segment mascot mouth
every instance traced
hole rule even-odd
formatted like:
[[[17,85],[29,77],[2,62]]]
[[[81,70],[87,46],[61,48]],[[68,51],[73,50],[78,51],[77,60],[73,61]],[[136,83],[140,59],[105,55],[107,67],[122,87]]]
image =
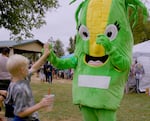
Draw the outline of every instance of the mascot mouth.
[[[95,57],[88,55],[86,55],[85,58],[86,63],[93,66],[100,66],[104,64],[108,58],[108,55],[107,55],[100,57]]]

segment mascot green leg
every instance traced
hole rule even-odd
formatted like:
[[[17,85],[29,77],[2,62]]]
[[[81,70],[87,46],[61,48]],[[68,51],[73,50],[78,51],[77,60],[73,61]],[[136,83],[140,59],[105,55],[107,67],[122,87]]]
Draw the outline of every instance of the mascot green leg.
[[[81,112],[83,116],[84,121],[116,121],[116,111],[114,110],[98,109],[90,108],[85,106],[81,106]]]

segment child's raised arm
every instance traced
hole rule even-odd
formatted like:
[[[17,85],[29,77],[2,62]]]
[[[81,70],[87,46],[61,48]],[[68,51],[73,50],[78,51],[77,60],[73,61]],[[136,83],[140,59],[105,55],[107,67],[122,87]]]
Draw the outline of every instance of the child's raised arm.
[[[48,42],[44,44],[44,52],[42,56],[33,64],[30,70],[31,73],[32,71],[32,73],[37,71],[45,62],[46,61],[48,56],[49,56],[50,52],[49,43]]]

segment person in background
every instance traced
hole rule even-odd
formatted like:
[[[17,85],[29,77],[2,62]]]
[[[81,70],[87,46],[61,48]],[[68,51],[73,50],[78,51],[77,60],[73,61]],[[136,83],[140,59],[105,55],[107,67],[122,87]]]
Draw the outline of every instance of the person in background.
[[[0,102],[1,104],[4,100],[5,98],[6,100],[7,91],[5,90],[0,90]]]
[[[10,49],[6,47],[2,49],[2,52],[0,56],[0,90],[7,90],[8,87],[11,79],[11,76],[9,72],[7,71],[6,66],[7,61],[9,56]]]
[[[0,112],[2,110],[3,102],[3,101],[5,98],[5,93],[3,92],[6,92],[11,80],[11,74],[7,71],[6,66],[7,61],[9,56],[10,50],[8,47],[4,47],[1,52],[0,57],[0,93],[1,91],[0,96]]]
[[[29,60],[25,57],[21,55],[16,54],[11,56],[10,57],[7,62],[7,64],[6,66],[8,70],[11,74],[12,76],[12,80],[8,88],[7,96],[5,102],[6,105],[10,105],[13,106],[14,110],[13,112],[15,116],[14,117],[13,121],[39,121],[38,113],[37,111],[42,108],[46,107],[52,103],[53,99],[44,97],[41,101],[35,104],[30,84],[31,75],[38,70],[41,66],[46,60],[49,54],[49,45],[48,43],[44,45],[44,53],[39,60],[35,63],[34,63],[30,69],[28,69],[29,65]]]
[[[53,71],[52,72],[53,78],[58,79],[58,72],[59,72],[57,68],[53,67]]]
[[[46,77],[45,79],[44,68],[44,67],[43,65],[40,69],[39,76],[40,76],[40,80],[41,82],[45,82]]]
[[[135,64],[134,68],[135,66],[134,72],[135,70],[135,74],[136,86],[136,92],[139,93],[140,93],[139,87],[139,83],[142,79],[144,73],[145,74],[144,68],[143,65],[136,60],[135,59]]]
[[[6,90],[0,90],[0,103],[3,104],[3,102],[6,98],[7,92]],[[0,121],[4,121],[4,116],[2,116],[1,118],[0,116]],[[9,121],[8,119],[7,121]]]
[[[47,71],[48,83],[51,83],[52,85],[52,80],[53,78],[52,75],[53,77],[52,72],[53,68],[51,64],[49,63],[51,62],[48,62],[47,69]]]
[[[51,83],[52,83],[52,71],[53,69],[51,64],[47,61],[46,62],[44,65],[44,73],[46,78],[46,82]]]
[[[48,62],[47,60],[44,64],[44,72],[46,80],[47,83],[48,81],[47,68]]]

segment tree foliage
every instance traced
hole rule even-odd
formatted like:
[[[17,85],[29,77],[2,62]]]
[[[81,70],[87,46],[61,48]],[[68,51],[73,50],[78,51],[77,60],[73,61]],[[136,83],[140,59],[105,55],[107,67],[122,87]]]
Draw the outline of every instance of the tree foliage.
[[[22,37],[27,38],[33,37],[33,35],[31,32],[33,28],[39,28],[47,22],[43,19],[45,17],[45,13],[49,10],[53,8],[57,8],[59,6],[58,1],[59,0],[0,0],[0,28],[5,28],[10,31],[11,37],[12,40],[14,37],[18,39],[22,39]]]
[[[144,20],[143,16],[142,11],[141,9],[138,9],[138,20],[136,26],[132,29],[133,33],[134,40],[134,44],[140,43],[150,39],[150,22],[148,19],[145,23],[143,20]]]
[[[63,43],[58,39],[59,40],[56,40],[54,45],[53,48],[54,51],[57,56],[59,57],[63,56],[65,52],[64,51],[63,47],[64,47]]]
[[[76,37],[74,37],[74,39],[71,37],[70,36],[69,43],[69,47],[67,47],[67,50],[69,53],[70,54],[74,53],[75,47],[75,43]]]

